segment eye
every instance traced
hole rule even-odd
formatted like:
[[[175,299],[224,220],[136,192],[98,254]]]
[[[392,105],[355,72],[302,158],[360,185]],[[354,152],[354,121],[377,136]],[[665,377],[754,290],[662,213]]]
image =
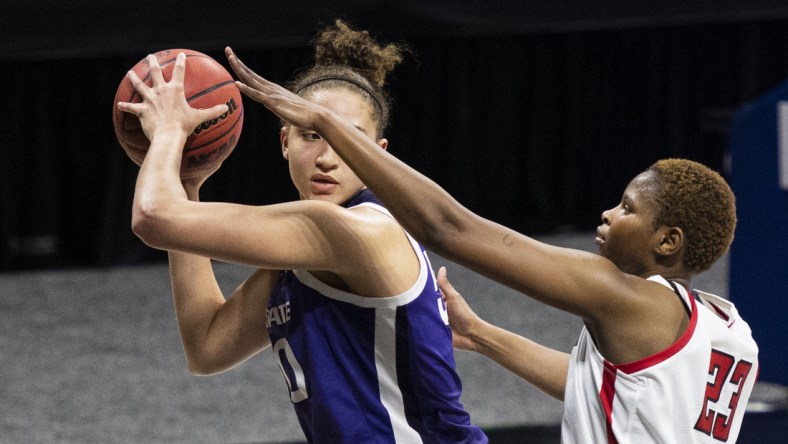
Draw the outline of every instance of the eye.
[[[627,214],[631,213],[631,209],[629,205],[627,204],[622,204],[622,207],[625,214]]]
[[[321,136],[317,133],[313,131],[305,131],[301,132],[301,137],[306,140],[310,141],[314,141],[321,140]]]

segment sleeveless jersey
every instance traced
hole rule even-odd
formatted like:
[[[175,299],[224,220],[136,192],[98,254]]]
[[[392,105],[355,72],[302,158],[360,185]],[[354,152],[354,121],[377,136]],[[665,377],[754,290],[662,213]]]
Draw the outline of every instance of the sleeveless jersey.
[[[305,270],[282,271],[275,286],[268,307],[267,323],[273,351],[278,361],[300,424],[309,443],[486,443],[487,439],[481,429],[471,424],[469,415],[460,402],[461,382],[456,372],[448,317],[425,250],[408,235],[419,262],[419,277],[410,289],[399,295],[381,298],[362,297],[327,285]],[[343,206],[349,208],[364,205],[390,215],[370,191],[364,190]]]
[[[673,288],[689,312],[689,324],[683,335],[667,349],[638,361],[616,365],[604,359],[584,326],[579,341],[572,351],[564,401],[564,413],[562,421],[562,443],[733,443],[737,439],[747,403],[758,373],[757,347],[748,325],[740,316],[732,303],[717,296],[693,290],[691,297],[682,286],[673,284],[660,276],[654,276],[648,279]]]

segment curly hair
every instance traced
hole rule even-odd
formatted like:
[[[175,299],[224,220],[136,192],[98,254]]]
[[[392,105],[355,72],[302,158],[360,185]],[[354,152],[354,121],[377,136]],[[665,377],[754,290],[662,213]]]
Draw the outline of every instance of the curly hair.
[[[657,162],[645,171],[653,173],[654,186],[652,198],[657,204],[656,225],[676,226],[682,229],[686,235],[687,243],[684,265],[690,270],[697,273],[707,270],[727,251],[733,239],[736,222],[735,196],[726,182],[718,173],[699,163],[684,159],[665,159]]]
[[[403,55],[408,49],[402,44],[379,45],[368,31],[355,30],[341,20],[336,19],[333,26],[328,26],[322,29],[312,42],[315,50],[315,61],[313,66],[300,74],[286,86],[301,97],[318,90],[342,87],[357,93],[370,105],[378,136],[382,136],[389,123],[389,117],[392,100],[385,90],[387,76],[403,59]]]

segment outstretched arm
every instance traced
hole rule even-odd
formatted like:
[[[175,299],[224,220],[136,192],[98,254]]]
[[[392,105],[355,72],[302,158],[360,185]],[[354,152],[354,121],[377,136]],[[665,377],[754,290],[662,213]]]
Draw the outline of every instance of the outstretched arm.
[[[521,336],[491,324],[478,317],[447,279],[445,267],[441,267],[437,275],[438,283],[446,304],[455,348],[477,352],[484,355],[554,398],[563,401],[566,383],[570,355],[541,345]]]
[[[381,200],[408,232],[427,247],[440,255],[539,301],[581,317],[606,358],[614,362],[630,362],[663,350],[675,341],[686,319],[682,306],[668,288],[637,276],[624,273],[611,261],[601,256],[584,251],[548,245],[476,215],[461,205],[437,184],[378,147],[369,137],[328,109],[306,100],[259,76],[244,66],[228,47],[227,54],[231,65],[242,82],[237,83],[243,93],[264,105],[284,120],[297,127],[313,130],[325,138],[334,150]]]
[[[264,105],[284,120],[295,126],[316,131],[328,141],[334,150],[381,200],[408,232],[433,251],[490,278],[548,304],[590,319],[602,319],[613,303],[594,299],[596,295],[605,298],[617,292],[627,293],[625,276],[610,261],[586,252],[555,247],[537,241],[472,213],[434,182],[380,148],[368,137],[327,109],[304,99],[261,77],[245,66],[228,47],[228,60],[241,81],[237,83],[243,93]]]

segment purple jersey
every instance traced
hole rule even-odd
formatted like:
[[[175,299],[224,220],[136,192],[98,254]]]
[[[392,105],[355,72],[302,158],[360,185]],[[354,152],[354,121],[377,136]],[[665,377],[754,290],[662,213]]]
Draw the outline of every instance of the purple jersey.
[[[302,429],[310,442],[351,443],[486,443],[487,439],[481,429],[472,424],[460,401],[461,383],[455,369],[448,318],[425,250],[408,235],[420,262],[420,276],[410,289],[399,295],[381,298],[363,297],[328,286],[304,270],[282,271],[274,288],[268,307],[267,325],[274,353],[278,360]],[[345,207],[369,206],[388,214],[371,192],[364,190],[349,201]]]

